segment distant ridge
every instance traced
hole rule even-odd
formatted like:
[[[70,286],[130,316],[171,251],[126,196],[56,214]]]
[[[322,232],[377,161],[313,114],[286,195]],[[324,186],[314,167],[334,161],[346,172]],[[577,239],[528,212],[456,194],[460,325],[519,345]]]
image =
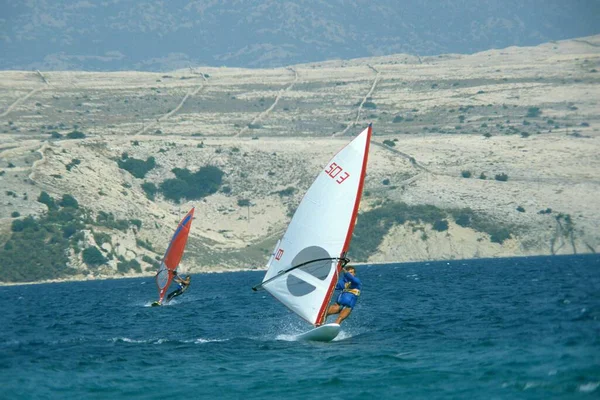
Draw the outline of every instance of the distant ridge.
[[[298,3],[266,0],[249,2],[182,2],[140,1],[85,2],[32,0],[27,2],[6,2],[2,8],[3,28],[0,37],[0,70],[12,70],[165,71],[202,65],[254,68],[277,67],[310,62],[405,53],[419,56],[453,53],[469,54],[493,48],[536,45],[544,42],[600,34],[597,18],[600,13],[600,1],[533,0],[526,2],[518,0],[465,0],[458,2],[395,0],[353,1],[331,0],[305,0]]]

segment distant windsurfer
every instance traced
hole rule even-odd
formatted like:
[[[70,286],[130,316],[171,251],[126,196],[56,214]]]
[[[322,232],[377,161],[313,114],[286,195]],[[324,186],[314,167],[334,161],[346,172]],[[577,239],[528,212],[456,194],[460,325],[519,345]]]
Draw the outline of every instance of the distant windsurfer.
[[[335,322],[335,323],[339,324],[350,315],[351,312],[356,303],[362,287],[361,281],[355,276],[356,272],[354,266],[346,266],[343,270],[343,272],[334,290],[342,290],[336,301],[336,303],[329,306],[327,313],[327,315],[339,314]]]
[[[186,275],[183,279],[175,272],[174,281],[177,282],[179,287],[174,291],[170,293],[167,297],[167,302],[168,302],[175,297],[176,297],[182,294],[189,286],[191,282],[191,277],[190,275]]]

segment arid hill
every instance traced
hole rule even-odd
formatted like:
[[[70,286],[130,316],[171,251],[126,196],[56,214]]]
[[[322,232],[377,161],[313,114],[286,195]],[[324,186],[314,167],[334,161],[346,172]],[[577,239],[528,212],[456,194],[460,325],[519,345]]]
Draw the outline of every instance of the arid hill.
[[[0,281],[30,281],[53,278],[87,278],[152,273],[180,218],[194,205],[198,208],[181,270],[195,272],[262,267],[306,189],[329,158],[372,121],[374,134],[364,195],[350,255],[355,261],[378,262],[596,252],[600,245],[598,198],[600,191],[600,35],[524,48],[510,48],[467,55],[414,56],[402,55],[298,65],[277,69],[194,68],[164,73],[117,72],[111,73],[16,71],[0,71],[0,235]],[[31,260],[32,252],[21,252],[19,264],[28,268],[27,276],[10,274],[6,257],[14,257],[17,233],[13,222],[46,216],[49,202],[42,192],[59,204],[66,194],[77,200],[79,210],[71,232],[54,219],[39,250],[66,244],[69,271],[45,274],[43,262]],[[174,168],[193,174],[210,165],[224,173],[215,193],[196,199],[179,198],[179,202],[160,190],[164,181],[175,178]],[[84,250],[96,246],[107,260],[99,265],[84,262]]]

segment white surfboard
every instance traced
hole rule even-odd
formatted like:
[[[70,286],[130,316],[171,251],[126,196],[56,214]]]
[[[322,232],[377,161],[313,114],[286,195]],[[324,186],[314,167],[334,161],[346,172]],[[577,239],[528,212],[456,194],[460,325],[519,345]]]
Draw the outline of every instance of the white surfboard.
[[[329,323],[331,324],[322,325],[302,334],[296,336],[296,340],[313,341],[328,342],[334,339],[339,333],[341,329],[340,325],[335,323]]]

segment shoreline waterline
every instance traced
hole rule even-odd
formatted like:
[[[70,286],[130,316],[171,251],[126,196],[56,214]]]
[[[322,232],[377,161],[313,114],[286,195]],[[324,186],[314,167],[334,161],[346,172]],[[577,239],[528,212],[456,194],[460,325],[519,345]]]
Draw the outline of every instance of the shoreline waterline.
[[[539,255],[481,258],[457,259],[427,260],[407,261],[359,262],[350,262],[349,264],[357,267],[366,266],[379,266],[427,263],[443,263],[490,260],[509,259],[519,260],[548,257],[570,257],[574,256],[589,257],[597,255],[597,253],[582,253],[578,254]],[[155,274],[153,273],[149,275],[148,274],[112,275],[102,275],[95,277],[85,277],[81,275],[70,277],[28,282],[4,282],[0,281],[0,287],[44,284],[51,283],[77,282],[115,280],[133,278],[154,278]],[[214,269],[196,272],[187,270],[186,274],[194,275],[199,274],[215,274],[241,272],[263,271],[267,270],[266,266],[259,268],[252,268]]]

